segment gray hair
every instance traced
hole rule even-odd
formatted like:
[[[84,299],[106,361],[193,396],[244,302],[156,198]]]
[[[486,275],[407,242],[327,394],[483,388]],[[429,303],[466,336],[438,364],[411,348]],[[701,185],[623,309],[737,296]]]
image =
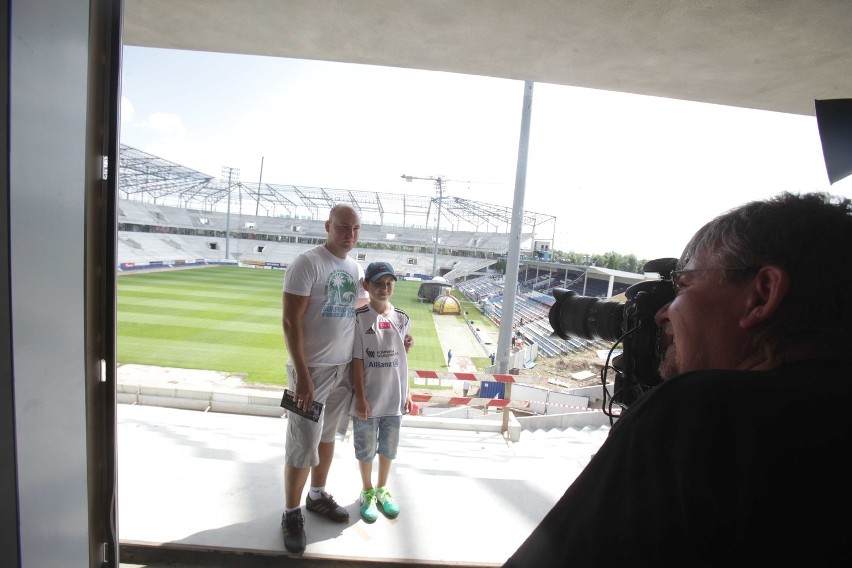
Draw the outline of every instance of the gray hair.
[[[713,219],[696,232],[685,248],[679,262],[680,268],[698,254],[708,255],[728,267],[742,267],[776,265],[785,270],[790,277],[790,286],[776,320],[769,325],[774,328],[774,342],[780,347],[783,342],[794,343],[813,341],[816,336],[828,337],[841,336],[848,342],[852,332],[852,200],[824,193],[796,194],[785,192],[767,200],[754,201],[735,208]],[[725,271],[725,278],[731,281],[750,276],[742,271]]]

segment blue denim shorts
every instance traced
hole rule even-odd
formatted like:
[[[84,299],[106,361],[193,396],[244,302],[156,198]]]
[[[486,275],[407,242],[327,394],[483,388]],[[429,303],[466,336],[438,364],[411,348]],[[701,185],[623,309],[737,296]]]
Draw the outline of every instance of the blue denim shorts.
[[[353,416],[353,438],[356,458],[358,461],[371,463],[377,453],[391,460],[396,459],[402,416],[382,416],[362,419]]]

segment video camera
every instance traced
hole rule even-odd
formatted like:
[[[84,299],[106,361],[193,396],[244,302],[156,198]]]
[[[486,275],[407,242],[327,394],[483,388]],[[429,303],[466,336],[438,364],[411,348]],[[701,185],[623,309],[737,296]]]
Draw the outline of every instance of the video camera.
[[[614,342],[601,375],[604,392],[603,410],[612,419],[611,406],[614,402],[625,409],[650,389],[662,382],[658,369],[664,352],[661,346],[661,329],[657,327],[654,317],[658,310],[673,299],[675,295],[670,273],[676,268],[677,258],[662,258],[647,262],[643,268],[644,273],[659,273],[660,279],[644,281],[630,286],[625,291],[626,302],[606,301],[591,297],[582,296],[573,291],[555,287],[553,292],[556,300],[549,312],[549,321],[556,334],[564,340],[571,336],[590,340],[601,339]],[[611,366],[615,371],[614,389],[608,408],[607,401],[607,371]],[[612,354],[620,342],[623,352],[612,359]]]

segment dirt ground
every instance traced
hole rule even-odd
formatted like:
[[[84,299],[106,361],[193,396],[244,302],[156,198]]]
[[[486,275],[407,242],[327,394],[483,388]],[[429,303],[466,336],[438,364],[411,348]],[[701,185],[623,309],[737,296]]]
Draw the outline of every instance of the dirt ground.
[[[548,382],[552,377],[575,388],[596,385],[600,384],[600,373],[605,361],[599,358],[596,350],[589,350],[584,352],[546,358],[541,356],[535,361],[536,365],[531,369],[525,369],[522,374],[527,377],[537,377],[541,380],[540,385],[553,389],[554,385]]]
[[[553,391],[567,392],[572,389],[590,386],[596,386],[601,384],[600,373],[604,363],[598,356],[596,350],[590,350],[581,353],[548,358],[540,357],[536,360],[536,365],[531,369],[523,369],[518,378],[518,382],[538,386]],[[443,400],[448,394],[444,388],[435,388],[412,386],[412,394],[428,395],[439,398],[433,401],[417,403],[421,406],[442,407],[451,407],[451,404]],[[610,375],[609,382],[614,379]]]

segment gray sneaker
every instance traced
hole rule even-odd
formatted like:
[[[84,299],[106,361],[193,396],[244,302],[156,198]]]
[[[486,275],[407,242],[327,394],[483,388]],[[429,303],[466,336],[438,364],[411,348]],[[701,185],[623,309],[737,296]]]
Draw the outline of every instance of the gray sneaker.
[[[349,518],[349,514],[346,509],[338,505],[332,496],[326,492],[322,492],[320,498],[315,500],[311,498],[309,493],[306,499],[306,510],[318,513],[338,523],[348,522]]]
[[[304,552],[306,545],[306,535],[304,529],[304,518],[301,513],[301,509],[283,513],[281,524],[285,547],[287,551],[294,553],[299,553]]]

